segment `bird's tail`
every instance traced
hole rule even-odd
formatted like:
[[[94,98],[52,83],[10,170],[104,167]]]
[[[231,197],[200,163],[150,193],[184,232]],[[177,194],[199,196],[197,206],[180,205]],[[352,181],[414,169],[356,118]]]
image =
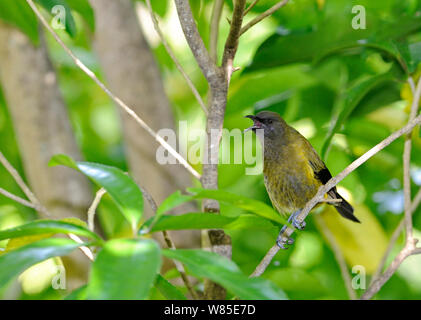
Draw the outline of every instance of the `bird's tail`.
[[[341,216],[352,221],[360,223],[360,222],[357,217],[353,214],[354,210],[352,206],[340,195],[336,192],[335,193],[335,197],[336,199],[340,199],[343,201],[334,204],[335,208],[339,212]]]

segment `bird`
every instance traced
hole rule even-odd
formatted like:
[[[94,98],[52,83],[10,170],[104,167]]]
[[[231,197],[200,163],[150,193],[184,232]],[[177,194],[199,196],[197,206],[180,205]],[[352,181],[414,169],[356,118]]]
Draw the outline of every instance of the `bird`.
[[[326,184],[333,176],[309,141],[295,129],[288,125],[278,113],[269,111],[262,111],[254,115],[248,115],[244,117],[253,120],[253,125],[244,131],[252,130],[255,134],[257,129],[263,130],[263,134],[257,134],[261,141],[263,148],[263,173],[265,186],[272,204],[279,213],[285,217],[289,216],[288,221],[296,228],[302,230],[305,226],[305,221],[298,222],[296,218],[309,200],[315,196],[320,186]],[[359,219],[355,216],[353,208],[338,192],[334,186],[325,196],[327,203],[333,205],[342,217],[360,223]],[[276,242],[281,249],[287,249],[286,244],[293,244],[293,239],[287,239],[282,235],[287,226],[283,226]]]

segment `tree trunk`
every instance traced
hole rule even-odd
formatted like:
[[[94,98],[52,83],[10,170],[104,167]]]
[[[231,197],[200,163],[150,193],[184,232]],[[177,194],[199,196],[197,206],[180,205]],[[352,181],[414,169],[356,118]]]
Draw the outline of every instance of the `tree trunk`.
[[[142,32],[131,0],[91,0],[90,2],[95,12],[96,29],[94,43],[94,47],[104,71],[106,79],[112,91],[126,103],[147,123],[155,130],[162,128],[174,129],[174,119],[170,105],[165,93],[158,67]],[[146,188],[158,204],[169,195],[178,189],[184,190],[191,182],[189,175],[182,166],[178,164],[160,165],[156,160],[156,152],[158,144],[129,116],[125,112],[121,112],[125,141],[125,147],[131,172],[137,181]],[[185,247],[200,246],[200,231],[178,231],[169,233],[178,247]],[[181,207],[178,211],[187,212],[198,211],[192,204]],[[151,216],[152,212],[148,207],[146,217]],[[163,240],[159,234],[159,239],[163,244]]]
[[[44,206],[57,218],[76,217],[86,221],[86,213],[91,201],[91,188],[88,180],[79,173],[71,169],[63,167],[48,167],[48,162],[53,155],[61,153],[79,159],[80,155],[68,116],[65,104],[60,93],[57,81],[57,76],[49,59],[42,32],[40,32],[40,45],[36,48],[26,36],[16,29],[0,24],[0,77],[9,109],[12,117],[26,176],[33,191]],[[78,251],[63,259],[66,268],[68,289],[72,289],[86,283],[90,261]]]

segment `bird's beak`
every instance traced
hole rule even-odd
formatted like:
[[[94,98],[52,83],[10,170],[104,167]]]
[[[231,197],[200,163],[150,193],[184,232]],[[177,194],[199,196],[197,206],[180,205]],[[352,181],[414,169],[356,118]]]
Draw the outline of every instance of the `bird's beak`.
[[[259,121],[258,121],[256,116],[252,115],[246,115],[245,118],[249,118],[249,119],[253,120],[253,125],[250,127],[244,130],[244,133],[250,130],[262,129],[262,123]]]

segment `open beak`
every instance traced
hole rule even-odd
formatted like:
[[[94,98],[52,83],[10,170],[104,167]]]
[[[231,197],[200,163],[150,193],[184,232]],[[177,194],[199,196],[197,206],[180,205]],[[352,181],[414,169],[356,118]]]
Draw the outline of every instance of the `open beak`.
[[[252,115],[246,115],[245,118],[249,118],[249,119],[253,120],[253,125],[250,127],[244,130],[244,133],[250,130],[254,130],[253,131],[257,129],[261,129],[262,127],[262,123],[259,121],[258,120],[256,116]]]

